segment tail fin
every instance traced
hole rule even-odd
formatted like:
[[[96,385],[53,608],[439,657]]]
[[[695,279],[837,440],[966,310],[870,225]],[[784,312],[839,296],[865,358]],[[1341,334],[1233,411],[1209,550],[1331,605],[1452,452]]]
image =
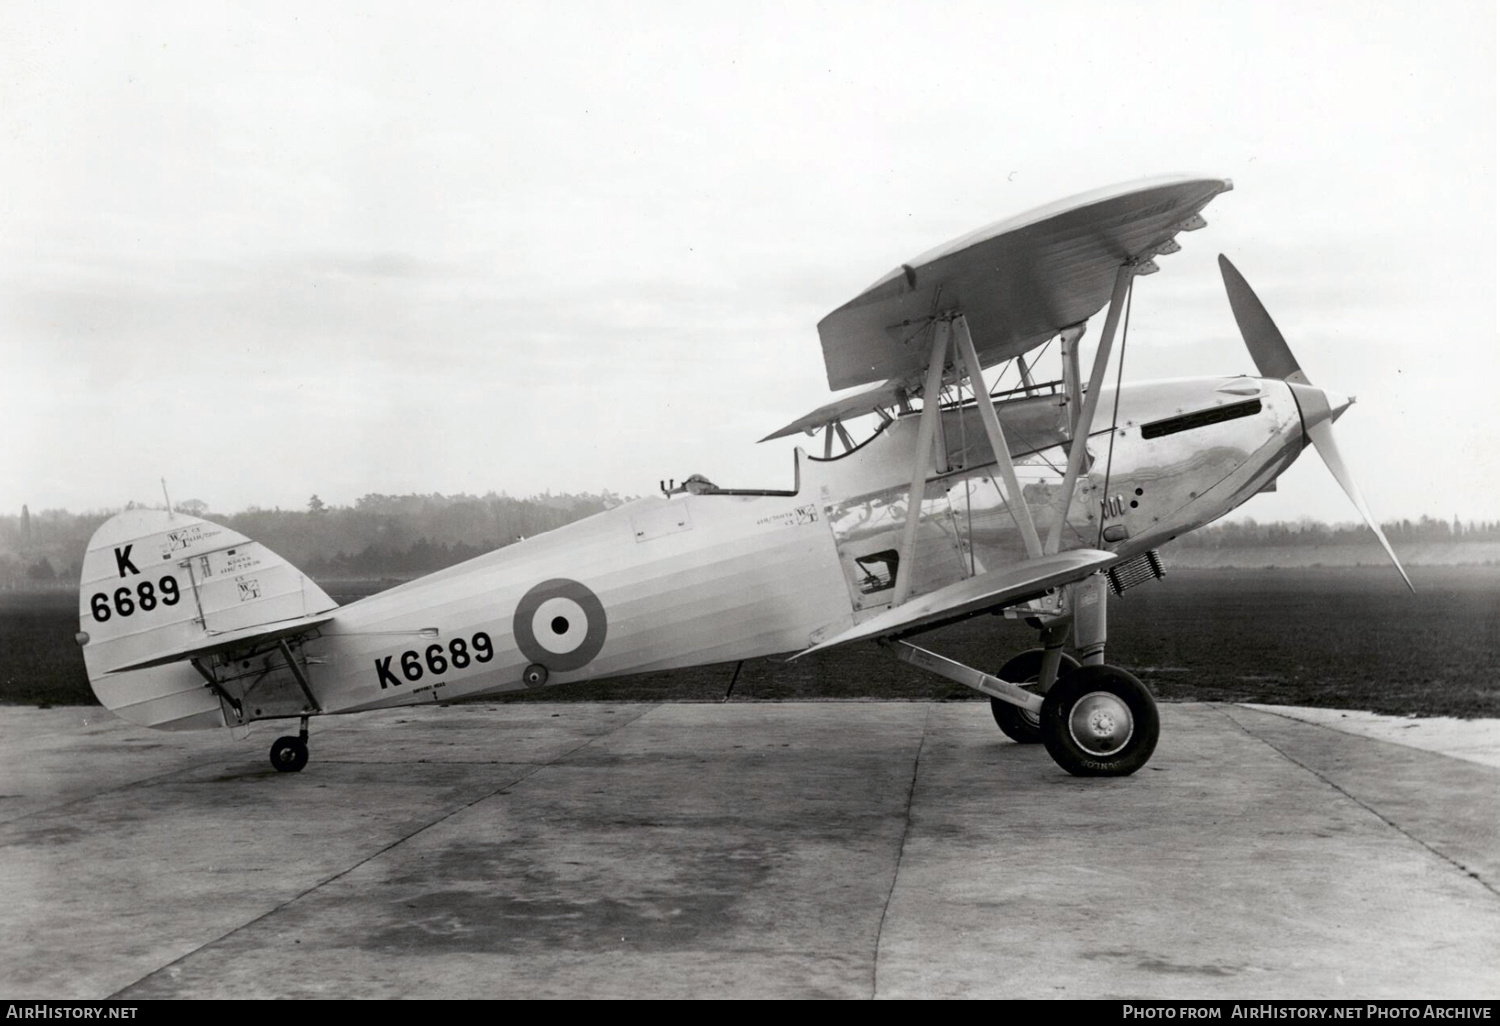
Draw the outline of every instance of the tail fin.
[[[337,605],[314,582],[269,549],[227,528],[194,517],[155,510],[129,510],[109,519],[95,532],[84,558],[80,591],[80,637],[91,686],[102,704],[124,718],[143,725],[176,729],[221,726],[227,722],[221,698],[191,661],[262,638],[293,635],[329,620]]]

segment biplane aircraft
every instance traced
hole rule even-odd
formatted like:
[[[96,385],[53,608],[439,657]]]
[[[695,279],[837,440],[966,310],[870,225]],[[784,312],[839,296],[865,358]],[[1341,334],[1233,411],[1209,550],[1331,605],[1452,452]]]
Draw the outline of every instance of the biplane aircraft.
[[[852,391],[767,437],[824,433],[821,457],[795,449],[791,486],[782,491],[721,488],[696,475],[652,495],[341,607],[310,579],[265,547],[223,526],[167,510],[129,509],[100,526],[83,561],[79,637],[92,686],[101,703],[130,722],[167,729],[238,727],[263,719],[300,718],[301,732],[275,740],[270,760],[278,771],[305,767],[309,717],[453,700],[546,685],[879,641],[899,658],[988,695],[999,730],[1020,743],[1041,742],[1059,766],[1076,775],[1129,775],[1147,762],[1159,738],[1157,707],[1144,684],[1105,660],[1108,597],[1163,574],[1156,548],[1223,515],[1271,485],[1311,442],[1395,562],[1337,450],[1331,426],[1351,401],[1312,384],[1246,280],[1220,256],[1230,307],[1259,374],[1107,386],[1106,371],[1134,279],[1180,248],[1176,236],[1205,226],[1201,213],[1231,182],[1173,175],[1087,193],[980,229],[898,266],[818,324],[830,388]],[[1021,619],[1039,632],[1040,643],[989,674],[922,648],[907,639],[942,625],[988,612]],[[1079,352],[1086,321],[1106,310],[1087,376]],[[1018,384],[993,391],[985,369],[998,366]],[[1050,380],[1038,372],[1049,349],[1061,370]],[[857,442],[849,427],[858,421],[871,432]]]

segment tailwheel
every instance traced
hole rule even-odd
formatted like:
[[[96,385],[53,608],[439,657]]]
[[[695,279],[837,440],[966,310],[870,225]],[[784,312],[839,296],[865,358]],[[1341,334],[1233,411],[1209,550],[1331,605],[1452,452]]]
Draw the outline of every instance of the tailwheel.
[[[298,772],[306,766],[309,759],[308,740],[309,721],[307,716],[302,716],[301,721],[301,728],[298,736],[284,736],[277,739],[273,744],[270,751],[270,760],[273,767],[279,772]]]
[[[993,717],[1000,730],[1013,741],[1022,744],[1042,743],[1039,715],[1009,703],[992,697],[990,703]],[[1040,680],[1044,649],[1033,649],[1015,656],[1005,664],[996,675],[1003,681],[1027,687],[1026,690],[1040,693],[1034,685]],[[1077,668],[1080,664],[1072,656],[1062,653],[1057,673],[1059,679]]]
[[[1086,665],[1061,676],[1046,694],[1040,717],[1040,734],[1049,753],[1060,766],[1075,776],[1124,776],[1135,772],[1151,758],[1159,736],[1159,718],[1154,700],[1144,684],[1123,669],[1106,665]]]
[[[276,770],[282,772],[297,772],[305,767],[309,759],[307,744],[296,736],[285,736],[277,739],[270,749],[270,762]]]

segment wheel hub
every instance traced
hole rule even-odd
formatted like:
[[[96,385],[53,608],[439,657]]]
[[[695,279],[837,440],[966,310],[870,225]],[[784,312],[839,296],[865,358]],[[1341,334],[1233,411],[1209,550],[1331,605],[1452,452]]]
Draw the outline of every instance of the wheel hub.
[[[1091,756],[1106,757],[1122,750],[1130,740],[1133,732],[1133,719],[1128,705],[1117,696],[1107,692],[1094,692],[1080,698],[1075,704],[1068,722],[1070,733],[1075,743]]]

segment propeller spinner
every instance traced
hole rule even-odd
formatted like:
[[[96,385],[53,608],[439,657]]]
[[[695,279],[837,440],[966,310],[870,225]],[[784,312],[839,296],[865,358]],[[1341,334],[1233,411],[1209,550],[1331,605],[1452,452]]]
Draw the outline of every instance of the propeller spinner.
[[[1248,350],[1262,377],[1284,379],[1291,388],[1298,404],[1305,433],[1336,480],[1354,504],[1411,590],[1416,591],[1392,548],[1369,510],[1355,481],[1344,462],[1334,438],[1332,424],[1352,402],[1348,398],[1313,386],[1300,367],[1280,331],[1246,280],[1222,253],[1218,259],[1232,311]]]

